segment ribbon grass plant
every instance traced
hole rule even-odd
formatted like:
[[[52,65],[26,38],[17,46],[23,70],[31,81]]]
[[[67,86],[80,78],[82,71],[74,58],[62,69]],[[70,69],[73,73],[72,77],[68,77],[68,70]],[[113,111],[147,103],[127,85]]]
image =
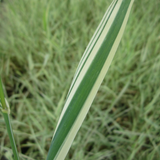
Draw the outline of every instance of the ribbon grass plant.
[[[89,110],[99,88],[105,76],[114,57],[116,51],[118,47],[127,23],[129,16],[134,0],[113,0],[113,1],[106,12],[94,34],[89,43],[81,59],[73,79],[61,114],[55,131],[50,146],[47,157],[47,160],[64,160],[76,135],[82,124]],[[9,106],[6,102],[1,81],[0,83],[0,99],[1,103],[0,106],[2,113],[4,117],[11,144],[14,155],[14,159],[17,160],[19,159],[13,135],[9,118]]]
[[[106,74],[114,56],[119,44],[125,28],[128,19],[132,4],[133,4],[134,0],[114,0],[106,12],[96,31],[91,40],[83,55],[76,72],[69,91],[67,97],[64,107],[62,112],[55,132],[52,140],[48,155],[47,160],[63,160],[65,157],[83,121],[86,116],[96,94]]]

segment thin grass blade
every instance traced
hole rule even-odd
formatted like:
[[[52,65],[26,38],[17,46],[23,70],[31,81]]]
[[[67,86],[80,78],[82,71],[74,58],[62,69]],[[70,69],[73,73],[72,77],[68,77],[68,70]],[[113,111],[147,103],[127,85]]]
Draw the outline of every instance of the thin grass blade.
[[[1,79],[0,77],[0,103],[1,101],[0,105],[0,109],[2,112],[4,119],[7,129],[7,130],[9,137],[13,153],[14,157],[14,160],[19,160],[18,152],[17,149],[16,144],[15,142],[13,133],[10,120],[9,116],[10,112],[10,110],[9,105],[7,101],[4,97],[4,93]]]

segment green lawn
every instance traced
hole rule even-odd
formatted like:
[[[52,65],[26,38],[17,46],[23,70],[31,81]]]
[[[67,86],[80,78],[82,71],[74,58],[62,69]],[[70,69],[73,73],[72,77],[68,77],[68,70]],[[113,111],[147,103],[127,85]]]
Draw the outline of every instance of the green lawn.
[[[42,160],[46,158],[54,131],[64,103],[66,96],[77,66],[82,55],[88,43],[105,12],[112,0],[29,0],[17,1],[5,0],[0,5],[0,71],[10,104],[12,124],[16,142],[20,156],[22,160]],[[124,35],[114,59],[102,85],[81,128],[78,133],[65,160],[156,160],[160,159],[160,0],[135,0]],[[4,156],[10,160],[12,154],[9,140],[3,118],[0,112],[0,160],[3,160]]]

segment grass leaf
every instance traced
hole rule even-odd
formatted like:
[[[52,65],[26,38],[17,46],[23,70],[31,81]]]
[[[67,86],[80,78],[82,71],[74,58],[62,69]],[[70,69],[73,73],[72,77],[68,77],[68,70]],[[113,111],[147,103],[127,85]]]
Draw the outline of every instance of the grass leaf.
[[[133,2],[135,0],[114,0],[108,9],[90,42],[84,53],[79,65],[68,93],[64,108],[62,112],[55,132],[53,137],[48,155],[47,160],[55,159],[62,160],[64,159],[71,145],[73,140],[81,125],[87,113],[102,82],[105,76],[114,56],[119,44],[125,28]]]

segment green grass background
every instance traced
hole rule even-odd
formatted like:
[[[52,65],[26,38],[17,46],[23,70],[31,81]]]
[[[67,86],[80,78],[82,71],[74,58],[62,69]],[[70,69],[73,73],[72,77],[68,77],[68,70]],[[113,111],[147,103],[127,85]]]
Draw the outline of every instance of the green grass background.
[[[6,91],[11,110],[11,119],[18,150],[22,160],[42,160],[46,157],[57,122],[64,104],[66,95],[80,59],[88,43],[106,10],[111,2],[110,0],[38,0],[6,1],[0,4],[0,71]],[[160,9],[160,0],[135,0],[123,38],[110,68],[105,78],[86,118],[73,143],[66,160],[156,160],[160,159]],[[0,160],[4,160],[4,157],[11,160],[12,153],[10,148],[10,144],[2,114],[0,114]]]

